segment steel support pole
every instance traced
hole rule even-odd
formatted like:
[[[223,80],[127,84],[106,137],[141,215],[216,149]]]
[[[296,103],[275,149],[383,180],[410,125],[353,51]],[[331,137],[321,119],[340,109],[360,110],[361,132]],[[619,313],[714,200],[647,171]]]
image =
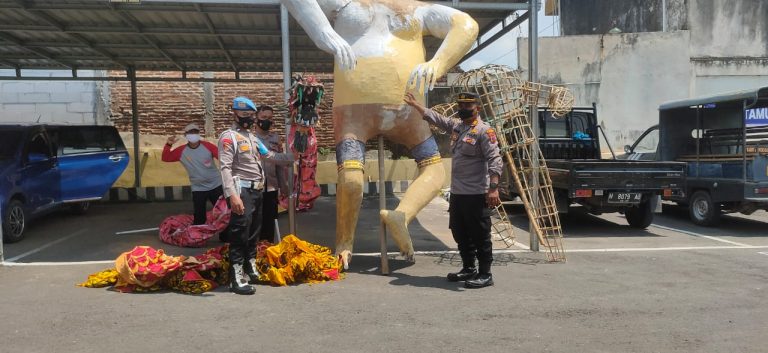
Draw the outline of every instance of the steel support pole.
[[[379,206],[381,211],[386,209],[386,197],[385,180],[384,139],[383,135],[378,135],[378,174]],[[382,219],[380,221],[380,229],[379,236],[380,234],[381,268],[381,274],[388,275],[389,271],[387,251],[386,230],[386,226]]]
[[[140,168],[141,162],[139,138],[140,138],[139,131],[139,121],[138,106],[136,73],[135,68],[131,67],[127,69],[127,74],[130,81],[131,94],[132,123],[134,146],[134,175],[135,179],[134,183],[134,187],[141,187],[141,172]]]
[[[280,9],[282,56],[284,95],[284,100],[287,106],[290,100],[291,76],[290,53],[289,20],[289,15],[286,7],[280,4]],[[294,191],[294,167],[289,167],[288,184],[289,191],[288,202],[289,226],[289,234],[296,235],[295,205],[296,199]],[[290,132],[291,123],[290,114],[285,117],[285,152],[291,151],[288,141],[288,136]]]
[[[539,133],[538,112],[537,102],[529,106],[529,117],[533,133],[538,138],[532,146],[531,162],[533,177],[532,175],[533,182],[531,186],[534,190],[531,194],[532,207],[540,209],[539,190],[540,185],[539,172],[539,154],[538,137]],[[529,82],[538,82],[538,60],[537,56],[538,52],[538,0],[529,0],[529,63]],[[529,224],[530,248],[533,251],[539,251],[539,240],[533,224]],[[535,222],[535,220],[529,220],[529,222]]]
[[[4,256],[3,237],[2,222],[0,222],[0,265],[4,264]],[[1,206],[0,209],[0,215],[3,215]],[[4,217],[0,216],[0,217],[4,220]]]

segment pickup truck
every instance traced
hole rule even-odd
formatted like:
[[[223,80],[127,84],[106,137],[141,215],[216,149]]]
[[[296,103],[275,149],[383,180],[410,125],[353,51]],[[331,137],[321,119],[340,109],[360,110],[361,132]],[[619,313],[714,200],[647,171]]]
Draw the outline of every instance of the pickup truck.
[[[555,199],[559,213],[567,213],[572,205],[580,205],[593,214],[611,213],[618,212],[624,214],[630,227],[642,229],[646,228],[653,222],[653,214],[660,211],[660,199],[676,196],[683,197],[686,163],[672,162],[640,161],[602,159],[595,106],[574,108],[563,117],[556,118],[544,108],[539,109],[539,145],[547,165],[555,194]],[[509,184],[510,179],[506,177],[502,179]]]
[[[768,86],[755,89],[694,98],[664,103],[659,108],[659,124],[650,128],[631,146],[625,146],[624,158],[641,161],[682,161],[687,165],[686,193],[670,199],[680,205],[688,206],[690,219],[696,224],[704,226],[716,226],[722,213],[737,213],[750,214],[758,210],[768,210]]]

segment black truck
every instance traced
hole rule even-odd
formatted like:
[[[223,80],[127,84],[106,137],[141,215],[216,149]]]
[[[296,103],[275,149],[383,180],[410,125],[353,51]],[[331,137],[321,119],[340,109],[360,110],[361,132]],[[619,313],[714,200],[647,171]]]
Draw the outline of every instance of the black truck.
[[[679,161],[687,164],[686,191],[684,195],[677,195],[670,200],[689,207],[690,220],[699,225],[716,226],[722,213],[737,213],[750,214],[758,210],[768,210],[768,86],[755,89],[669,102],[659,106],[659,124],[650,128],[631,146],[625,146],[625,158],[635,160],[662,161]]]
[[[555,194],[557,208],[560,213],[567,213],[571,205],[578,204],[593,214],[621,212],[625,215],[630,227],[644,229],[653,222],[653,214],[660,211],[660,198],[683,197],[686,167],[685,163],[660,161],[633,161],[602,158],[596,111],[594,107],[575,107],[563,117],[556,118],[544,108],[539,109],[539,145],[547,165]],[[514,185],[510,177],[505,177],[506,185]]]

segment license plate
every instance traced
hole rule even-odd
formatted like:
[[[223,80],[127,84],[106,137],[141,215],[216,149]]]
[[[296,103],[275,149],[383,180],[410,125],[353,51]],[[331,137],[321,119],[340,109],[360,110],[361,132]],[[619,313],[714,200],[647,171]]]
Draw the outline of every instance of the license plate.
[[[608,203],[624,203],[633,204],[640,203],[642,198],[642,193],[618,192],[611,192],[608,196]]]

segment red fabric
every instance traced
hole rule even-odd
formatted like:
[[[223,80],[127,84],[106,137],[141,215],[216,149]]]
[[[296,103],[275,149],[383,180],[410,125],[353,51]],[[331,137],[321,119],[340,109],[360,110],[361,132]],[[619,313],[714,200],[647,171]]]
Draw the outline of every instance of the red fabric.
[[[305,211],[312,208],[315,200],[321,195],[321,189],[315,179],[317,164],[317,153],[318,149],[317,140],[314,127],[310,127],[308,133],[308,145],[304,154],[300,154],[299,165],[299,173],[294,176],[294,193],[298,193],[298,202],[296,202],[296,211]],[[291,147],[292,151],[296,152],[293,147],[294,137],[298,125],[293,124],[288,135],[288,142]],[[280,198],[280,206],[286,209],[288,208],[288,202],[287,195],[281,193]]]
[[[222,196],[217,202],[213,209],[207,213],[207,219],[206,224],[198,225],[192,225],[194,216],[186,214],[170,216],[163,220],[160,226],[159,236],[161,241],[168,244],[185,247],[202,247],[206,245],[207,240],[225,230],[229,223],[230,217],[230,211],[225,200]]]

